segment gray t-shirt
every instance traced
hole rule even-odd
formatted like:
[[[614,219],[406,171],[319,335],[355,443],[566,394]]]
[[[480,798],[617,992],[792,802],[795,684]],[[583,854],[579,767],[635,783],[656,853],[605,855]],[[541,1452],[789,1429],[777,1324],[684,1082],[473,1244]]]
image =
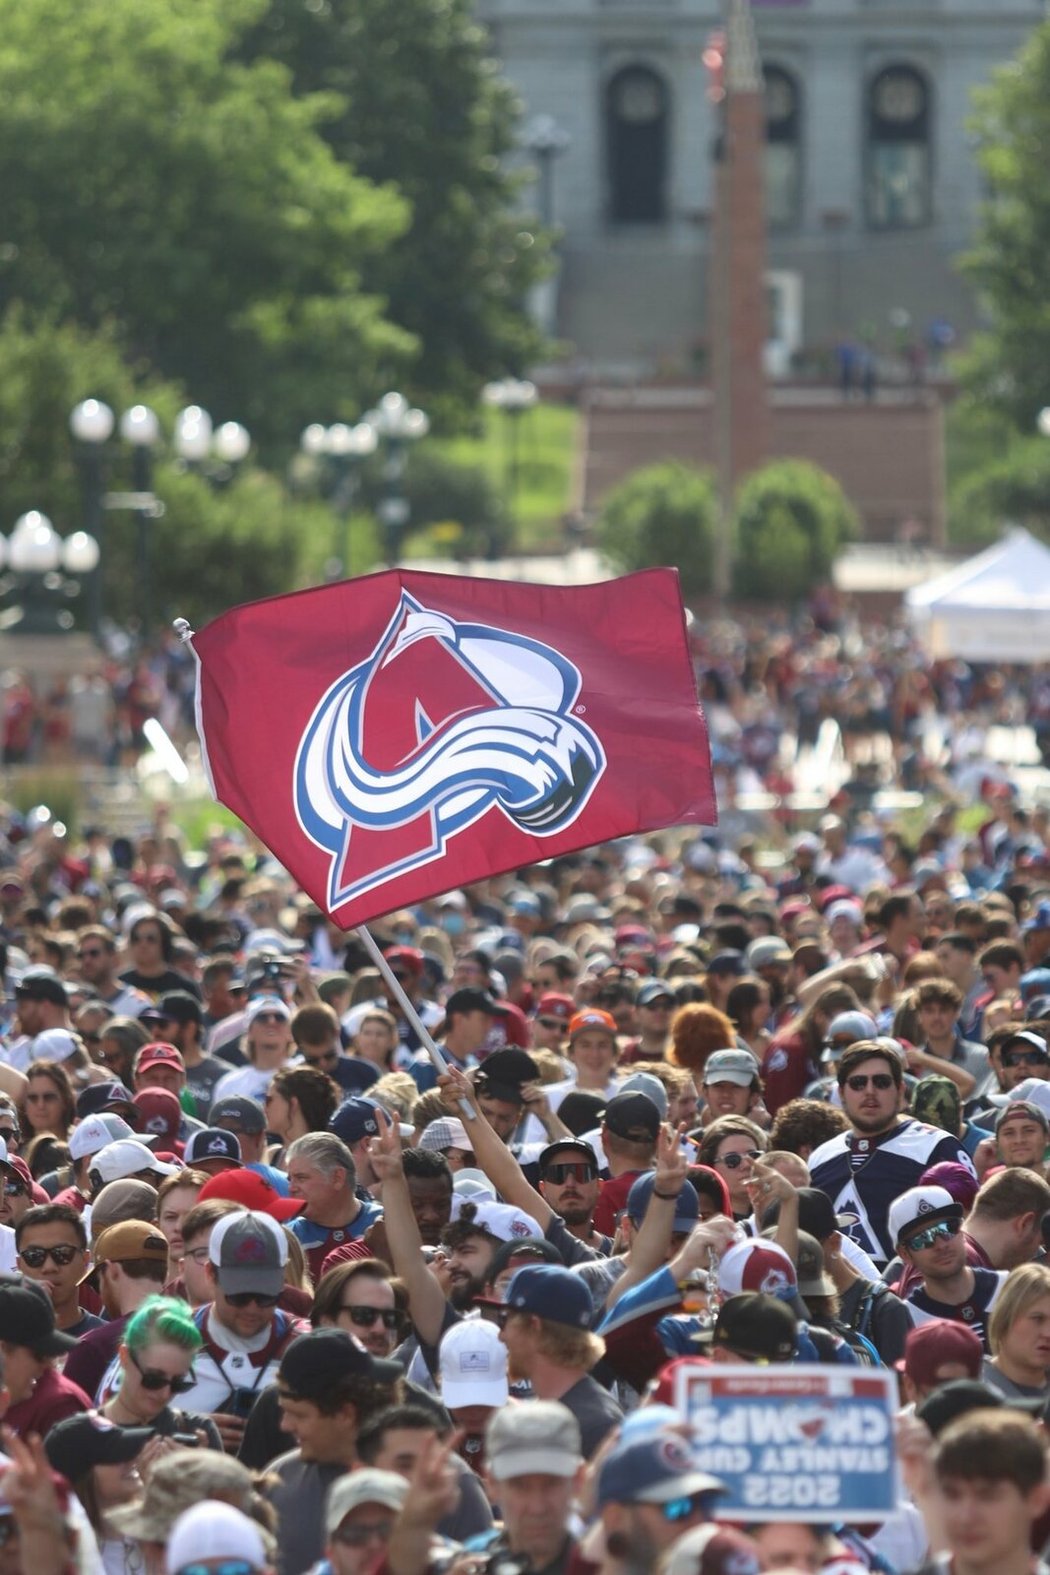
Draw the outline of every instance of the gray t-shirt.
[[[1045,1401],[1050,1395],[1050,1383],[1039,1387],[1018,1384],[1000,1371],[991,1358],[986,1357],[983,1362],[981,1375],[982,1381],[994,1388],[1008,1399],[1033,1399]]]

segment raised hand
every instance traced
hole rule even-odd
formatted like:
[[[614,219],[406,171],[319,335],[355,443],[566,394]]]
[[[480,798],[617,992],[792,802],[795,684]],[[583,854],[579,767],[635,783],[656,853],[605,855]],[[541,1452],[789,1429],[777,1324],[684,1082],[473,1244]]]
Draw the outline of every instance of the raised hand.
[[[662,1124],[657,1140],[655,1158],[654,1193],[678,1195],[688,1175],[689,1161],[682,1149],[682,1140],[686,1133],[688,1122],[680,1122],[676,1128],[666,1123]]]
[[[477,1115],[477,1102],[474,1088],[468,1077],[459,1068],[449,1065],[446,1071],[438,1077],[437,1086],[441,1092],[443,1105],[451,1114],[464,1115],[463,1100],[469,1107],[473,1118]]]
[[[380,1134],[370,1140],[368,1148],[369,1157],[373,1170],[381,1183],[403,1175],[402,1147],[397,1123],[391,1121],[381,1107],[376,1106],[375,1115]]]

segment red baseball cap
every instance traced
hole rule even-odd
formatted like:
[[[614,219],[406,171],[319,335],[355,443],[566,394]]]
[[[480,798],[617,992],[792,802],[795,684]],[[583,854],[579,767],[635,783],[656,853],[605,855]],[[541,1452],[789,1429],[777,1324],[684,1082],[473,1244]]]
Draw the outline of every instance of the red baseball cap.
[[[546,1016],[562,1018],[567,1023],[572,1016],[574,1011],[574,1002],[570,995],[555,993],[547,993],[540,998],[535,1013],[537,1017]]]
[[[165,1065],[173,1067],[180,1071],[185,1071],[184,1061],[181,1052],[171,1043],[156,1041],[143,1046],[135,1060],[134,1067],[135,1073],[140,1073],[154,1066]]]
[[[587,1007],[575,1013],[569,1021],[569,1032],[570,1042],[578,1033],[591,1029],[597,1029],[608,1033],[615,1037],[618,1031],[615,1020],[610,1013],[595,1007]]]
[[[273,1184],[257,1171],[246,1167],[226,1171],[209,1179],[198,1195],[198,1202],[213,1198],[233,1201],[246,1209],[262,1212],[279,1221],[285,1221],[298,1215],[304,1207],[304,1200],[282,1197]]]
[[[424,959],[422,951],[415,948],[403,946],[394,946],[384,951],[384,958],[390,965],[392,969],[399,966],[416,975],[422,975],[424,968]]]

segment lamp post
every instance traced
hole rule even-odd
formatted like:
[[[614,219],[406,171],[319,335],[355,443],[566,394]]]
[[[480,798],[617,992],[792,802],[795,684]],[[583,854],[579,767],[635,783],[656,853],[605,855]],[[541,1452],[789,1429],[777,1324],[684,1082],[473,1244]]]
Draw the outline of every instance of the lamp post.
[[[378,514],[387,546],[387,560],[391,565],[397,562],[410,517],[410,504],[404,492],[404,479],[408,446],[426,436],[429,431],[429,419],[424,411],[412,407],[401,393],[393,391],[383,395],[376,408],[364,418],[375,430],[384,447],[383,479],[384,493],[379,505]]]
[[[112,435],[115,417],[109,406],[92,397],[79,403],[70,414],[70,426],[78,448],[82,481],[82,520],[85,532],[95,539],[100,561],[104,557],[105,534],[105,510],[103,506],[104,449]],[[100,640],[103,617],[103,573],[94,573],[90,582],[90,627],[96,640]]]
[[[536,114],[524,128],[523,145],[535,162],[537,185],[537,208],[542,227],[549,232],[554,229],[556,221],[554,174],[555,161],[567,150],[571,142],[569,135],[550,114]],[[556,245],[553,254],[557,266],[547,277],[537,282],[533,289],[531,310],[538,327],[545,335],[552,336],[556,333],[559,280],[561,264],[560,249]]]
[[[9,538],[0,535],[0,567],[6,566],[11,573],[5,588],[16,594],[16,601],[4,619],[5,627],[27,634],[68,632],[73,626],[73,614],[60,603],[79,594],[81,578],[97,574],[100,553],[98,541],[86,531],[78,531],[63,539],[55,530],[49,518],[37,509],[19,516]]]
[[[173,438],[175,451],[183,465],[200,473],[216,487],[226,486],[232,479],[238,466],[245,460],[251,448],[251,438],[247,429],[238,422],[228,421],[215,428],[210,414],[200,406],[192,405],[182,409],[176,417]]]
[[[326,426],[321,423],[311,423],[301,435],[300,448],[302,453],[325,468],[328,479],[326,490],[336,516],[333,555],[327,567],[329,578],[352,577],[352,535],[351,520],[360,485],[360,469],[363,462],[375,452],[378,441],[376,428],[365,419],[352,426],[341,422]],[[340,524],[343,538],[340,543]]]
[[[504,412],[504,491],[511,520],[515,518],[519,480],[519,456],[520,420],[525,413],[536,405],[539,396],[535,385],[530,381],[508,377],[485,385],[481,398],[488,407]]]
[[[151,592],[149,580],[149,522],[163,514],[163,505],[152,492],[152,454],[159,437],[159,420],[148,405],[137,404],[124,411],[117,424],[111,407],[92,397],[79,403],[70,414],[70,427],[77,444],[82,477],[84,522],[94,529],[100,554],[103,550],[105,510],[126,508],[135,514],[137,526],[137,572],[140,618],[143,628],[149,624]],[[105,492],[104,487],[107,465],[112,456],[110,445],[115,423],[121,440],[132,449],[132,490],[128,492]],[[100,632],[103,612],[103,567],[96,577],[92,598],[92,627],[97,638]]]

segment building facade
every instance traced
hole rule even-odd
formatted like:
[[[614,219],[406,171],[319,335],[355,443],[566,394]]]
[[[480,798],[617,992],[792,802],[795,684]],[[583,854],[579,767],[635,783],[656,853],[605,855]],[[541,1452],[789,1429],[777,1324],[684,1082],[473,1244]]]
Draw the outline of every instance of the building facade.
[[[905,333],[919,341],[967,332],[975,320],[975,303],[954,262],[972,236],[982,189],[969,122],[973,91],[1017,52],[1047,11],[1043,0],[752,0],[766,86],[765,194],[769,239],[769,295],[778,370],[829,350],[840,337],[870,336],[884,348]],[[524,157],[538,164],[537,208],[563,232],[554,325],[583,361],[600,370],[703,372],[708,345],[706,279],[720,110],[716,102],[721,8],[717,0],[478,0],[478,14],[490,30],[496,55],[524,102]]]

